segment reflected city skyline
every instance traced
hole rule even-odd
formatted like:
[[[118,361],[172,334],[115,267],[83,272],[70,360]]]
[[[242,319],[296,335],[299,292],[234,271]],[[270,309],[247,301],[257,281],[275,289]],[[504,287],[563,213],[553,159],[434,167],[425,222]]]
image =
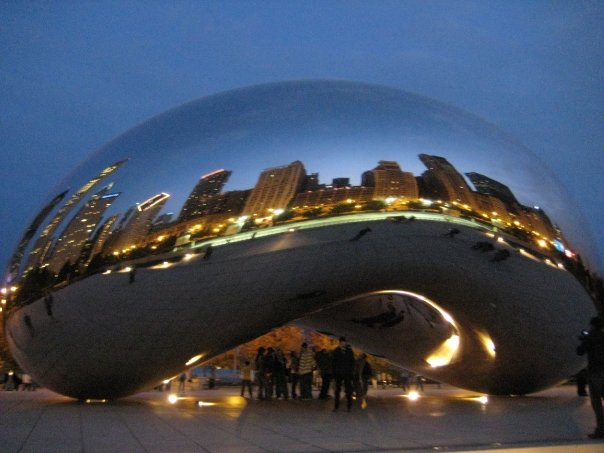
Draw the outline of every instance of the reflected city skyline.
[[[514,205],[530,207],[539,206],[566,235],[566,240],[595,266],[598,260],[591,254],[589,236],[582,228],[581,215],[570,205],[563,188],[524,147],[489,124],[467,113],[436,101],[389,88],[358,83],[318,81],[268,84],[222,93],[183,105],[151,119],[114,139],[87,160],[55,190],[56,195],[80,186],[79,191],[72,195],[73,203],[79,199],[79,193],[103,175],[104,170],[114,174],[115,191],[121,193],[103,219],[118,213],[120,218],[109,232],[123,226],[125,212],[161,193],[169,194],[161,210],[161,223],[190,219],[199,215],[226,211],[237,212],[248,197],[263,170],[297,161],[302,161],[307,175],[320,175],[323,188],[347,186],[354,196],[364,200],[371,195],[361,187],[370,187],[364,175],[381,161],[396,162],[409,177],[421,179],[427,167],[417,155],[439,156],[454,165],[462,186],[474,186],[470,191],[497,198],[507,204],[506,209],[516,215]],[[212,205],[199,212],[186,206],[188,197],[190,206],[198,202],[192,188],[206,176],[221,169],[226,173],[213,177],[222,179],[221,196],[216,199],[210,189],[198,188],[200,200],[212,197]],[[51,237],[56,242],[64,232],[50,222],[44,235],[36,243],[26,268],[30,269],[42,264],[41,257],[53,252]],[[456,201],[482,211],[504,213],[493,197],[477,196],[464,202],[462,193],[442,200]],[[9,265],[9,275],[15,274],[15,261],[23,263],[23,251],[14,254]],[[72,204],[65,203],[64,212],[56,212],[56,218],[73,216]],[[438,195],[424,190],[421,197],[438,199]],[[316,194],[308,197],[306,204],[318,201]],[[29,241],[25,233],[19,247]],[[414,191],[405,195],[414,198]],[[515,200],[508,198],[511,191]]]
[[[217,169],[201,176],[177,212],[165,212],[164,208],[171,195],[166,193],[155,194],[122,212],[107,212],[123,192],[113,192],[113,180],[98,192],[87,197],[99,183],[118,171],[128,160],[122,160],[105,168],[78,190],[56,213],[42,231],[27,257],[21,278],[36,269],[47,268],[56,277],[63,278],[86,273],[91,263],[111,265],[130,259],[194,246],[198,242],[251,230],[268,228],[277,224],[374,211],[395,213],[434,212],[450,217],[464,218],[510,234],[538,251],[555,259],[576,259],[575,253],[559,228],[541,208],[522,205],[508,186],[485,175],[474,172],[462,173],[443,156],[420,154],[416,156],[426,169],[419,175],[403,170],[397,161],[379,160],[374,168],[362,172],[359,185],[350,185],[351,175],[343,175],[328,182],[321,181],[319,172],[308,172],[301,160],[264,169],[258,176],[254,186],[244,190],[223,190],[234,172],[227,169]],[[17,277],[17,267],[29,240],[33,237],[31,225],[11,260],[11,270]],[[62,192],[36,216],[35,227],[39,228],[52,210],[67,193]],[[58,236],[52,235],[62,227]]]

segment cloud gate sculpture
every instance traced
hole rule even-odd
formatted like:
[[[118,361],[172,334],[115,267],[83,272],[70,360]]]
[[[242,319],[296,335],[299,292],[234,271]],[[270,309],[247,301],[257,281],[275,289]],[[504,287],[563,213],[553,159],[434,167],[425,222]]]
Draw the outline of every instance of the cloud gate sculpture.
[[[351,82],[309,81],[261,85],[209,96],[161,114],[117,137],[81,164],[52,192],[26,229],[7,267],[4,335],[17,362],[43,386],[76,398],[118,398],[155,386],[164,379],[285,324],[295,324],[333,335],[344,335],[355,346],[422,375],[471,390],[496,394],[525,394],[558,383],[581,369],[583,359],[575,355],[576,337],[596,308],[580,279],[589,243],[560,185],[527,150],[494,127],[469,114],[435,101],[386,87]]]

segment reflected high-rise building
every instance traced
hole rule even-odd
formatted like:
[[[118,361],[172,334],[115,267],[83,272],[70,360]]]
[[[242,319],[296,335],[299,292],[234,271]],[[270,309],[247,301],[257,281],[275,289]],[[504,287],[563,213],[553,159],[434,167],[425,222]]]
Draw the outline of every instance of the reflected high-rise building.
[[[508,209],[515,210],[519,203],[509,187],[487,176],[474,172],[467,172],[466,175],[470,180],[478,193],[496,197],[505,203]]]
[[[25,250],[29,244],[30,241],[44,220],[54,208],[66,195],[69,192],[66,190],[54,197],[48,204],[43,207],[35,218],[31,223],[25,232],[10,260],[7,272],[7,280],[11,280],[17,276],[23,257]]]
[[[544,211],[538,207],[532,207],[521,206],[519,214],[520,221],[525,227],[529,231],[539,236],[543,236],[550,239],[554,239],[559,235],[555,227],[552,223],[550,219]]]
[[[247,190],[241,190],[224,192],[212,198],[208,203],[207,213],[208,215],[217,214],[222,214],[234,216],[241,214],[245,206],[247,200],[251,192],[251,188]]]
[[[301,189],[305,180],[306,172],[303,164],[299,161],[294,161],[288,165],[284,166],[270,168],[262,171],[255,186],[252,190],[244,208],[244,215],[258,215],[262,216],[267,215],[278,209],[285,209],[294,197]]]
[[[32,269],[41,265],[52,245],[52,236],[56,230],[67,217],[71,211],[84,196],[95,186],[104,179],[119,169],[129,159],[123,159],[112,164],[104,169],[80,188],[69,199],[59,210],[43,230],[29,255],[26,270]]]
[[[319,179],[319,173],[312,173],[306,176],[305,175],[302,191],[312,191],[317,190],[320,188]]]
[[[232,172],[223,169],[219,169],[208,174],[202,176],[197,184],[190,194],[183,206],[178,220],[182,222],[193,218],[210,214],[210,204],[212,199],[218,195],[229,178]]]
[[[333,178],[332,181],[332,186],[335,188],[339,188],[350,187],[350,178],[344,177],[340,177],[338,178]]]
[[[475,201],[471,190],[464,178],[448,160],[439,156],[420,154],[419,158],[428,169],[422,175],[425,193],[421,195],[430,198],[440,199],[465,205],[471,208],[475,208]]]
[[[391,197],[403,197],[411,199],[417,199],[419,194],[417,182],[413,174],[409,172],[402,171],[398,163],[393,161],[385,161],[381,160],[375,169],[364,172],[362,176],[362,185],[368,187],[374,187],[374,199],[385,199]]]
[[[155,219],[151,227],[151,231],[155,231],[160,230],[163,228],[165,228],[171,224],[173,220],[174,214],[175,213],[170,212],[159,215],[156,219]]]
[[[83,248],[86,243],[93,235],[97,225],[105,212],[112,204],[120,194],[118,193],[107,193],[111,186],[109,185],[93,196],[74,216],[66,227],[56,243],[53,250],[48,259],[48,264],[51,271],[58,272],[67,261],[74,265],[79,259]]]
[[[111,244],[111,248],[118,251],[130,248],[144,241],[150,230],[152,223],[167,201],[170,195],[165,193],[160,193],[139,204],[132,209],[128,222],[119,230],[115,232],[115,239]]]
[[[105,221],[98,230],[94,237],[92,241],[92,246],[90,250],[90,253],[86,262],[86,266],[92,258],[99,254],[102,254],[105,245],[107,241],[111,234],[111,230],[119,218],[119,214],[114,214]]]

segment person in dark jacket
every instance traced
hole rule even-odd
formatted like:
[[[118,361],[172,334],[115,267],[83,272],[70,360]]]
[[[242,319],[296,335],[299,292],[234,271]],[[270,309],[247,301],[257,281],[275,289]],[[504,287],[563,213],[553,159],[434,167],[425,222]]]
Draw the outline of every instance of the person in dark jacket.
[[[281,349],[277,347],[275,349],[273,369],[273,377],[275,390],[275,394],[277,399],[283,399],[287,400],[289,397],[287,382],[287,362],[285,357]]]
[[[321,378],[321,387],[319,395],[319,399],[324,400],[329,398],[329,388],[331,383],[332,375],[332,359],[329,352],[323,348],[315,354],[315,359]]]
[[[275,362],[275,353],[273,347],[268,347],[263,357],[263,365],[265,380],[265,400],[272,400],[275,390],[275,385],[276,381],[274,372],[276,367]]]
[[[264,364],[265,347],[259,347],[254,361],[255,367],[255,373],[258,387],[257,400],[264,400],[266,393],[266,374]]]
[[[577,354],[582,355],[587,354],[588,362],[587,370],[588,376],[589,395],[596,419],[596,428],[594,432],[588,435],[589,438],[600,439],[604,438],[604,416],[602,402],[604,383],[604,320],[598,316],[591,319],[590,324],[590,330],[582,332],[579,338],[580,344],[577,348]]]
[[[332,371],[335,384],[334,397],[334,411],[339,410],[340,396],[342,385],[344,386],[347,403],[347,410],[350,411],[352,406],[353,381],[355,366],[355,358],[351,347],[346,342],[345,337],[340,337],[339,341],[339,345],[332,353]]]
[[[297,390],[299,382],[299,359],[297,354],[294,350],[290,352],[289,368],[290,374],[289,372],[291,383],[291,395],[292,399],[296,399],[298,396]]]

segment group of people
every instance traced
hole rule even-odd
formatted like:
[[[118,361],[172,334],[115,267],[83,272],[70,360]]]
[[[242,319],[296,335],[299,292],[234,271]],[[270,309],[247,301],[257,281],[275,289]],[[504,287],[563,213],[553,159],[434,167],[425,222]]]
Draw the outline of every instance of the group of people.
[[[320,389],[318,399],[325,400],[331,398],[330,389],[333,381],[334,412],[339,409],[342,390],[343,388],[348,412],[352,409],[353,398],[358,398],[364,405],[369,381],[374,373],[364,353],[357,358],[344,337],[340,337],[338,347],[332,350],[310,348],[306,342],[302,343],[300,350],[285,354],[280,348],[260,347],[253,361],[246,361],[241,369],[241,396],[253,397],[253,382],[257,387],[257,400],[282,399],[291,399],[309,400],[313,398],[312,392],[313,374],[316,369],[321,379]]]
[[[0,388],[9,391],[26,390],[31,391],[35,391],[36,386],[32,379],[30,375],[26,373],[20,375],[11,371],[12,372],[6,373],[0,373]]]

